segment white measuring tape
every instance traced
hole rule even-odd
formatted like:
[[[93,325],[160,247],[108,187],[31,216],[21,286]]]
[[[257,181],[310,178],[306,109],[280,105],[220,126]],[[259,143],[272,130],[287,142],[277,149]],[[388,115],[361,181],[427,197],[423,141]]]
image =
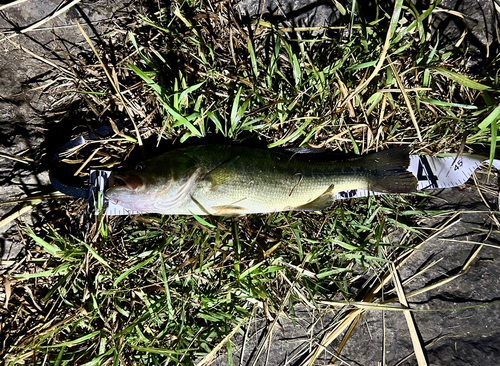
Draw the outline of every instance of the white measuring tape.
[[[408,170],[414,174],[418,180],[418,189],[435,189],[455,187],[464,184],[472,175],[477,168],[484,163],[489,162],[485,157],[476,155],[463,155],[457,158],[453,157],[447,157],[441,158],[422,155],[411,155]],[[111,172],[100,170],[90,170],[90,186],[92,187],[94,202],[90,202],[89,206],[97,213],[99,207],[102,207],[105,215],[132,215],[146,213],[142,212],[129,210],[108,200],[104,197],[104,193],[108,186],[107,182]],[[365,197],[375,194],[384,194],[366,190],[356,189],[353,190],[334,193],[337,200]],[[492,165],[500,171],[500,160],[493,160]],[[500,206],[500,195],[499,197],[499,208]]]

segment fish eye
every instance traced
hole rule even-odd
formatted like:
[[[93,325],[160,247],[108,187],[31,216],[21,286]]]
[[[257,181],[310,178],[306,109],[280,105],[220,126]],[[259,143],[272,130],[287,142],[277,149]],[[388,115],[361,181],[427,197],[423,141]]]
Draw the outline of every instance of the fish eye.
[[[145,168],[145,166],[140,164],[138,164],[137,166],[136,164],[135,171],[140,172],[144,170]]]

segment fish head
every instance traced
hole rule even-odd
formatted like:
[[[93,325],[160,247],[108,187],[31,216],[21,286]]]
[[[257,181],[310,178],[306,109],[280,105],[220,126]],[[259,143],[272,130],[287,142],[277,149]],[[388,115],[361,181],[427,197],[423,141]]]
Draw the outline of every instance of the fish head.
[[[116,204],[128,209],[146,212],[154,212],[154,207],[159,195],[167,192],[172,185],[174,176],[169,166],[159,166],[150,161],[138,165],[132,170],[111,174],[109,181],[110,188],[106,190],[105,194],[106,198]]]

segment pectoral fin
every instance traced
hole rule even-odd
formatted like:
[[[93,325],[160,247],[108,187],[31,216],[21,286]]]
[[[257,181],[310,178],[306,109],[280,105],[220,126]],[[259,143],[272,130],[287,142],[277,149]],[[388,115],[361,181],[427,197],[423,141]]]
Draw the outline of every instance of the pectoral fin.
[[[325,192],[318,197],[312,201],[306,204],[296,207],[295,210],[310,211],[320,211],[329,207],[334,203],[334,198],[333,193],[334,185],[331,185]]]

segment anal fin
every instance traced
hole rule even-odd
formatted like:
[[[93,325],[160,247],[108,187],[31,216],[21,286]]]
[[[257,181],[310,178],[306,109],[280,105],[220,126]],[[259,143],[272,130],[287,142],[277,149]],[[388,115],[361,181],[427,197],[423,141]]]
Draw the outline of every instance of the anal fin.
[[[306,204],[297,207],[293,210],[310,211],[320,211],[326,209],[333,205],[335,199],[333,193],[334,185],[331,185],[325,192],[318,197],[312,201]]]

